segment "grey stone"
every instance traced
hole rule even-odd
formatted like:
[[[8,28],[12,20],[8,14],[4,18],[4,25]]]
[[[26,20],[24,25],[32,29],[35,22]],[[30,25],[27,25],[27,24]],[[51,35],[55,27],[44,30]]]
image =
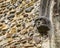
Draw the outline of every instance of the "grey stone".
[[[34,7],[32,6],[27,8],[26,7],[25,12],[29,13],[30,12],[31,12]]]

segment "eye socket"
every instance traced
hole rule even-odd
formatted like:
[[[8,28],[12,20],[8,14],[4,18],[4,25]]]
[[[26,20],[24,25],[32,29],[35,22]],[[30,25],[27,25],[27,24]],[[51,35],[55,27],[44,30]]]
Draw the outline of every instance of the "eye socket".
[[[39,26],[41,22],[39,21],[37,21],[37,23]]]
[[[38,19],[35,23],[37,27],[39,27],[41,23],[40,19],[39,21]]]

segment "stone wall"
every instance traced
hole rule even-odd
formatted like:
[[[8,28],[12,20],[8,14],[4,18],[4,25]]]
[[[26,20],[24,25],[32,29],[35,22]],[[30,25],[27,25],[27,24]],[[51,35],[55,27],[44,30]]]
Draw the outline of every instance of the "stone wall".
[[[60,7],[58,6],[60,6],[59,3],[60,1],[52,0],[50,8],[50,18],[49,18],[52,24],[53,29],[52,27],[51,29],[53,30],[49,31],[49,33],[48,35],[50,35],[50,37],[48,36],[43,36],[43,38],[39,32],[38,33],[37,27],[36,27],[34,22],[36,18],[39,18],[37,17],[41,15],[41,8],[40,10],[41,6],[41,0],[0,0],[0,48],[60,48],[60,29],[59,31],[60,27],[60,19],[59,21],[60,17]],[[56,36],[54,37],[52,39],[52,36]],[[57,3],[58,5],[56,5]]]

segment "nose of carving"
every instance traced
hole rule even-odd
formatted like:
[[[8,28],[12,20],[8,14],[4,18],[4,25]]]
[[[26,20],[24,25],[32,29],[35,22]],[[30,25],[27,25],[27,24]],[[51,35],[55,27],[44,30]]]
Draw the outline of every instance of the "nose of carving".
[[[39,32],[39,33],[44,34],[46,35],[47,33],[50,29],[50,20],[44,17],[39,17],[41,18],[37,18],[35,21],[35,25],[37,28]]]

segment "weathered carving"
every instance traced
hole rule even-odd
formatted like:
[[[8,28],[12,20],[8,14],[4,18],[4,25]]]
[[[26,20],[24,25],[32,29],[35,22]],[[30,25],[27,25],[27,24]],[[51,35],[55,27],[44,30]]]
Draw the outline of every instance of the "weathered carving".
[[[49,19],[46,19],[48,18],[41,16],[43,17],[40,17],[35,20],[35,24],[38,30],[41,35],[47,35],[47,33],[50,29],[50,23]]]

